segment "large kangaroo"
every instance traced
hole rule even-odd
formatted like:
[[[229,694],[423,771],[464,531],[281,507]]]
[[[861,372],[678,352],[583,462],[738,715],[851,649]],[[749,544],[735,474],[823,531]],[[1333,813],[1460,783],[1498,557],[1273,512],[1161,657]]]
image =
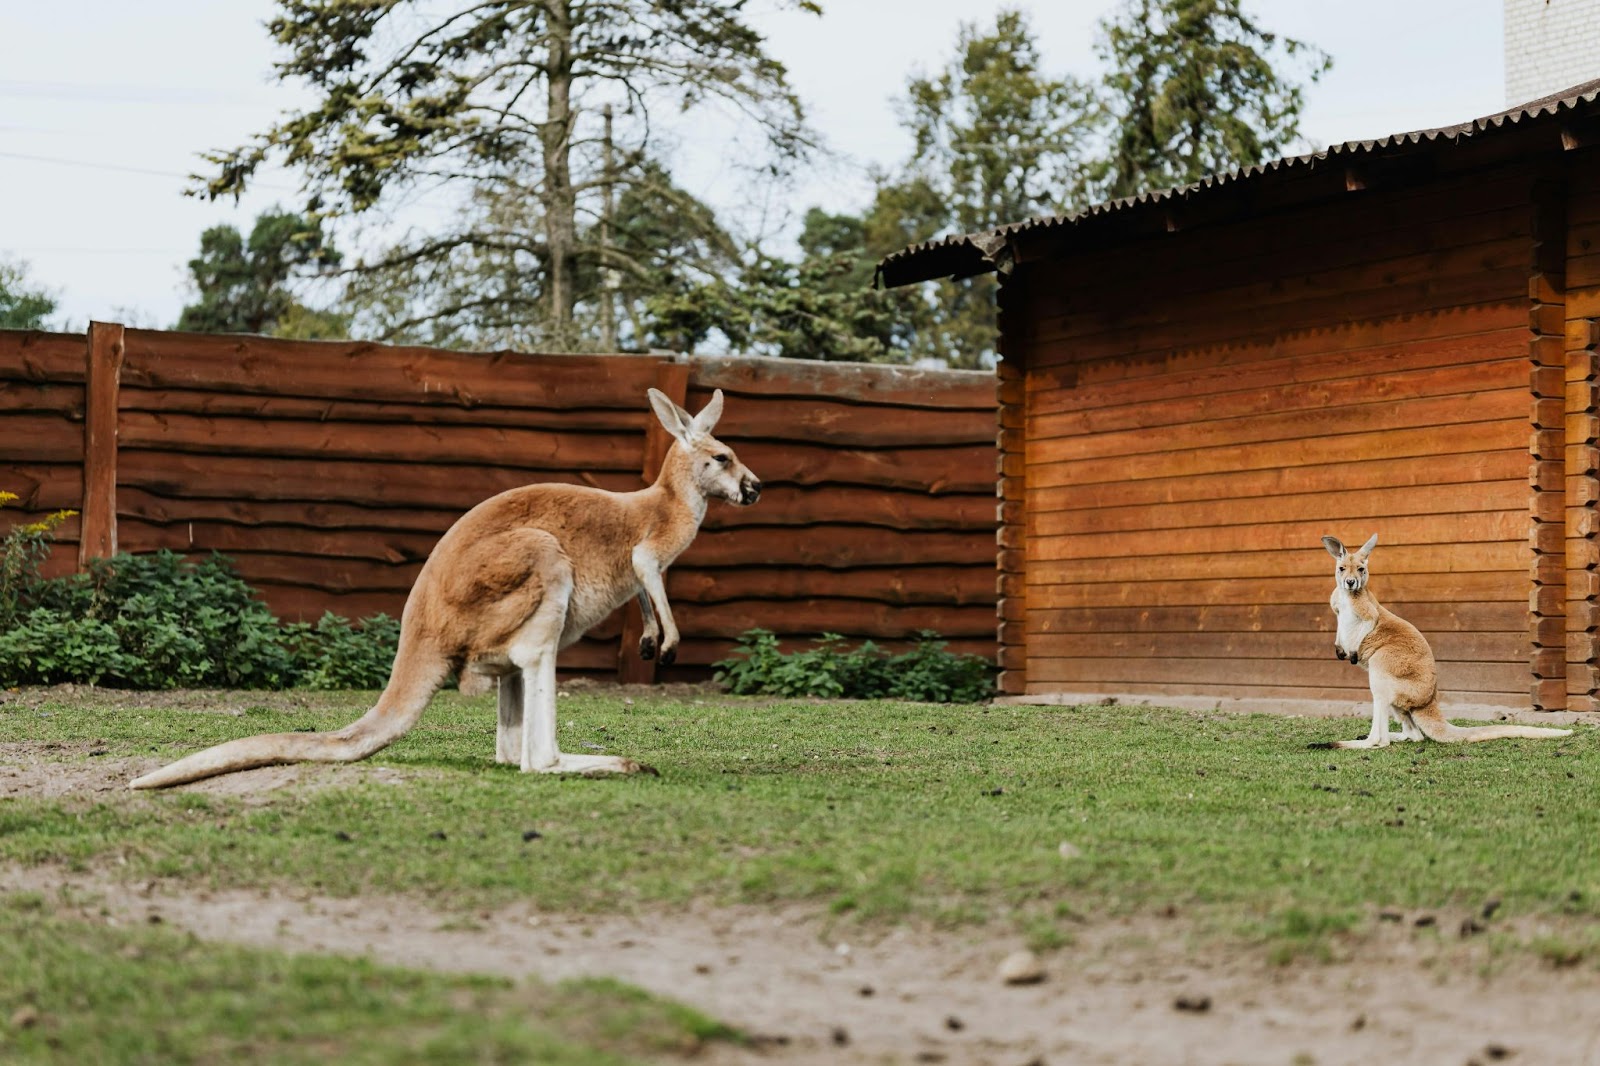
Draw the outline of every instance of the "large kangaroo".
[[[1377,533],[1352,555],[1338,539],[1324,535],[1323,544],[1336,561],[1335,586],[1330,603],[1338,619],[1335,646],[1336,656],[1367,669],[1374,702],[1370,735],[1360,740],[1334,742],[1333,748],[1359,749],[1388,746],[1392,740],[1415,741],[1425,739],[1448,743],[1484,741],[1502,738],[1554,738],[1572,735],[1570,730],[1512,725],[1461,728],[1445,720],[1438,706],[1435,661],[1428,642],[1415,627],[1380,605],[1368,587],[1368,559],[1378,540]],[[1402,727],[1399,736],[1392,735],[1388,724],[1392,714]]]
[[[408,732],[451,672],[458,674],[463,692],[486,692],[491,679],[499,680],[496,761],[519,764],[524,772],[638,772],[641,764],[619,756],[561,753],[556,742],[556,654],[631,598],[638,597],[645,623],[639,654],[672,663],[680,639],[664,591],[663,572],[693,541],[713,497],[746,506],[757,501],[762,484],[712,432],[724,407],[721,391],[693,418],[655,388],[648,395],[656,415],[674,440],[653,486],[627,494],[562,484],[536,484],[506,491],[472,508],[444,534],[421,570],[403,611],[398,651],[387,686],[374,707],[352,725],[327,733],[268,734],[235,740],[198,752],[131,782],[132,789],[166,787],[239,770],[299,761],[346,762],[364,759]]]

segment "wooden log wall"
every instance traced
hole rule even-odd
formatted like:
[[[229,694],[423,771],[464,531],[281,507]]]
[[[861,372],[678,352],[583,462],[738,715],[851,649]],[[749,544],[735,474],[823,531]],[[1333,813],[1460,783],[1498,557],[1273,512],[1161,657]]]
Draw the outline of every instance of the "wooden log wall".
[[[1542,389],[1556,385],[1543,364],[1529,371],[1530,285],[1535,240],[1529,172],[1510,167],[1393,190],[1352,180],[1347,198],[1236,223],[1176,233],[1021,271],[1010,285],[1032,310],[1006,331],[1026,366],[1026,445],[1002,459],[1026,484],[1026,693],[1073,692],[1362,701],[1367,676],[1332,656],[1331,561],[1318,541],[1326,533],[1356,544],[1378,531],[1374,587],[1380,598],[1427,633],[1440,662],[1440,685],[1447,701],[1527,706],[1531,658],[1551,672],[1562,655],[1530,640],[1530,573],[1552,577],[1534,558],[1554,543],[1542,534],[1530,541],[1530,483],[1530,372]],[[1562,405],[1559,392],[1533,414],[1540,433]]]
[[[1597,400],[1597,379],[1600,373],[1596,347],[1600,347],[1600,168],[1600,151],[1591,149],[1577,153],[1568,169],[1565,245],[1565,320],[1563,333],[1565,392],[1565,465],[1566,665],[1567,709],[1577,711],[1600,711],[1600,529],[1595,507],[1600,500],[1600,404]]]
[[[633,491],[660,460],[645,389],[662,384],[695,410],[720,386],[729,400],[719,432],[767,485],[760,504],[746,511],[714,502],[699,540],[668,577],[684,642],[671,677],[703,674],[747,628],[769,627],[795,643],[828,631],[900,645],[921,629],[936,630],[961,650],[992,656],[994,645],[994,390],[990,375],[839,364],[793,364],[774,360],[462,353],[349,342],[295,342],[250,336],[181,334],[98,325],[89,345],[83,336],[0,333],[0,439],[5,442],[3,486],[24,496],[26,516],[83,503],[83,483],[113,455],[115,514],[108,533],[124,551],[225,552],[282,617],[396,615],[435,540],[462,512],[498,491],[535,481],[556,481]],[[564,655],[564,668],[598,672],[618,669],[621,614]],[[85,433],[85,369],[112,383],[115,413],[110,438]],[[79,546],[76,523],[65,531],[53,565],[68,567]],[[102,463],[85,467],[85,436]]]
[[[84,468],[86,344],[84,335],[0,330],[0,489],[17,495],[20,499],[0,510],[0,528],[38,521],[58,510],[82,511],[84,492]],[[76,515],[56,531],[57,549],[46,563],[46,572],[53,575],[72,571],[79,553],[82,520]]]

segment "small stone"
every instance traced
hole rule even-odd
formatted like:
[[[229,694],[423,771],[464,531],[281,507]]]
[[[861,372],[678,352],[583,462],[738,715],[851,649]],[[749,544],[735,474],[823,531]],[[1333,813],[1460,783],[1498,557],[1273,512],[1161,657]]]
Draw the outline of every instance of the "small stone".
[[[1351,1023],[1350,1028],[1351,1031],[1360,1031],[1366,1027],[1367,1019],[1365,1015],[1361,1014],[1356,1017]]]
[[[429,835],[431,839],[443,841],[447,839],[447,835],[443,830],[431,832]]]
[[[710,965],[703,963],[695,964],[694,973],[702,975],[707,975],[712,972],[712,968]]]
[[[1402,921],[1404,917],[1403,913],[1393,910],[1386,909],[1379,912],[1378,916],[1380,920],[1387,922],[1398,922]]]
[[[1514,1052],[1506,1046],[1495,1043],[1491,1043],[1486,1046],[1484,1050],[1484,1055],[1492,1061],[1498,1061],[1503,1060],[1511,1056]]]
[[[1080,848],[1068,841],[1062,841],[1058,847],[1058,852],[1061,858],[1065,860],[1069,860],[1081,857],[1083,853]]]
[[[1421,915],[1415,919],[1414,925],[1419,928],[1431,927],[1437,924],[1437,920],[1436,916],[1430,915]]]
[[[965,1027],[965,1023],[958,1017],[954,1015],[946,1016],[945,1023],[945,1027],[951,1031],[962,1031]]]
[[[873,986],[869,985],[863,985],[858,990],[858,995],[864,998],[869,998],[876,994]]]
[[[851,953],[851,948],[849,944],[841,942],[835,945],[834,952],[841,957],[848,957]]]
[[[1501,906],[1501,900],[1497,898],[1491,898],[1485,902],[1480,913],[1483,920],[1487,921],[1491,919]]]
[[[998,969],[998,975],[1003,983],[1010,985],[1026,985],[1040,982],[1046,977],[1043,965],[1035,954],[1028,950],[1020,950],[1008,956],[1002,961]]]
[[[1212,1001],[1210,995],[1185,995],[1177,997],[1174,1003],[1174,1008],[1179,1011],[1193,1013],[1208,1013],[1212,1006]]]
[[[835,1026],[832,1031],[831,1036],[833,1044],[840,1047],[847,1046],[850,1042],[850,1036],[845,1028]]]
[[[1488,928],[1475,918],[1469,917],[1462,920],[1459,929],[1460,936],[1464,939],[1483,932]]]
[[[523,842],[530,842],[542,838],[543,834],[537,830],[533,829],[529,829],[522,833],[522,838]]]
[[[20,1030],[29,1029],[37,1025],[40,1020],[40,1013],[37,1008],[31,1005],[25,1005],[18,1008],[12,1015],[10,1021],[12,1028]]]

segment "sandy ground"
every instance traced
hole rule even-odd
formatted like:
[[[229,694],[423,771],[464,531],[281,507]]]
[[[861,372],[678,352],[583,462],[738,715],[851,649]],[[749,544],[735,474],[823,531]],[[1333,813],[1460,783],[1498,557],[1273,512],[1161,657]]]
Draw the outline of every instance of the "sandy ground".
[[[1073,945],[1044,958],[1044,980],[1019,987],[1001,982],[996,967],[1021,944],[1011,938],[904,928],[880,935],[842,934],[820,914],[806,909],[698,909],[621,917],[553,914],[523,905],[467,916],[407,898],[328,899],[303,893],[202,892],[171,882],[124,883],[108,872],[77,874],[50,866],[0,869],[0,890],[43,891],[69,912],[116,923],[162,922],[205,939],[280,949],[358,955],[409,967],[557,980],[577,976],[612,976],[687,1002],[758,1037],[750,1049],[721,1048],[702,1060],[713,1063],[940,1063],[1010,1066],[1030,1064],[1456,1064],[1505,1062],[1600,1066],[1600,974],[1589,964],[1558,970],[1525,956],[1494,961],[1484,938],[1459,939],[1453,932],[1465,915],[1400,916],[1372,923],[1373,934],[1343,947],[1338,961],[1274,966],[1257,951],[1197,944],[1182,916],[1085,924]],[[95,758],[85,745],[0,745],[0,803],[7,796],[86,797],[101,803],[143,802],[124,785],[146,762]],[[402,787],[409,774],[389,767],[277,767],[204,782],[195,790],[241,798],[335,784],[354,775]]]

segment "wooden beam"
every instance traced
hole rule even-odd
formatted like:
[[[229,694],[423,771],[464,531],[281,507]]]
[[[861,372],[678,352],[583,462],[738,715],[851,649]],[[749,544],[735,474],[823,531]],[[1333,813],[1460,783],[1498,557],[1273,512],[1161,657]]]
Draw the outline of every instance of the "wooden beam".
[[[78,567],[83,570],[94,558],[108,558],[117,552],[116,495],[117,469],[118,398],[124,351],[124,327],[119,324],[91,322],[87,337],[86,360],[82,507]]]

